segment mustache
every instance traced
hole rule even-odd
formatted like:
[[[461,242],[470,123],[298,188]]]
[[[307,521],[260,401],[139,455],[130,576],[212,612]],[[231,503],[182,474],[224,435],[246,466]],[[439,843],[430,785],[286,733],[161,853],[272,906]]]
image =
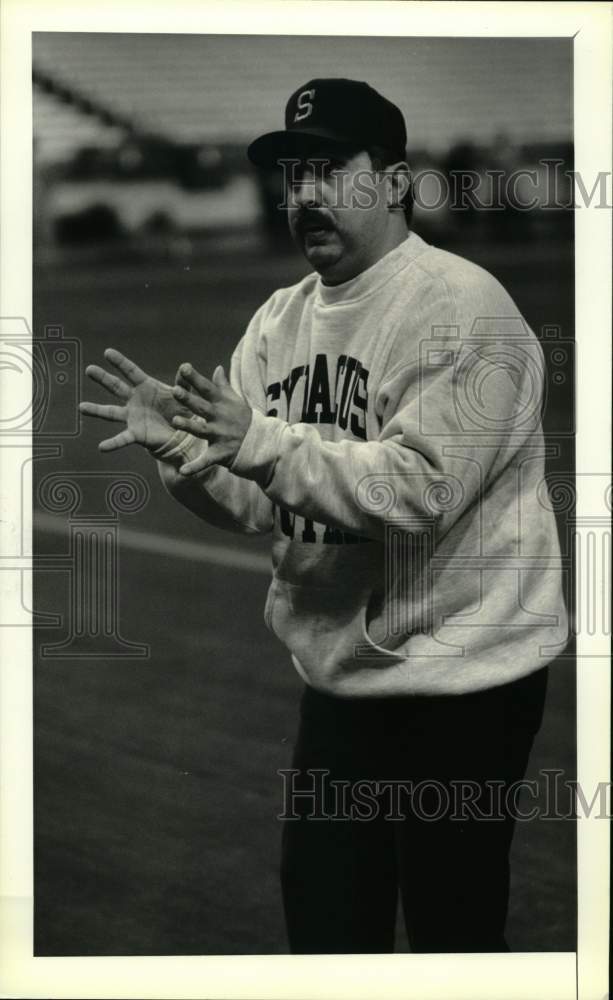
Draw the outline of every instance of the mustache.
[[[304,208],[299,211],[294,220],[294,225],[297,230],[304,231],[311,228],[313,229],[320,228],[318,229],[332,230],[335,228],[334,223],[328,214],[317,209]]]

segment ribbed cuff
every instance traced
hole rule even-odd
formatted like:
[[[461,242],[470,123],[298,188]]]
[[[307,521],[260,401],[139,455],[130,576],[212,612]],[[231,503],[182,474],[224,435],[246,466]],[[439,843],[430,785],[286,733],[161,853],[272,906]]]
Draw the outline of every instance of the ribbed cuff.
[[[269,417],[257,410],[253,410],[251,423],[239,450],[230,467],[231,472],[241,477],[251,479],[264,486],[268,483],[274,474],[275,465],[279,457],[281,441],[284,431],[288,428],[288,424],[276,417]]]

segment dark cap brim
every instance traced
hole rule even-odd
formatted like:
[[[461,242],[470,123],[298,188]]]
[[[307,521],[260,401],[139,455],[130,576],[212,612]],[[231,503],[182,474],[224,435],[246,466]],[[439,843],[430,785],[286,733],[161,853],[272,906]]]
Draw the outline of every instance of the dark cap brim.
[[[356,151],[358,147],[355,141],[322,128],[310,130],[308,129],[284,130],[268,133],[260,137],[250,144],[247,150],[247,156],[253,164],[262,167],[275,167],[280,160],[308,155],[324,157],[326,153],[345,153]]]

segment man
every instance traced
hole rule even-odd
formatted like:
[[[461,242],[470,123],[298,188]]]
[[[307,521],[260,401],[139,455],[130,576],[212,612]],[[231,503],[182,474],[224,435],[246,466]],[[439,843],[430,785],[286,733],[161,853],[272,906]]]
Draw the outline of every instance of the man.
[[[167,491],[200,517],[229,530],[273,533],[273,578],[265,608],[266,623],[284,642],[305,685],[293,765],[286,777],[282,886],[290,949],[301,953],[392,952],[398,891],[413,951],[507,951],[505,935],[515,784],[523,777],[543,707],[548,666],[567,636],[556,527],[544,490],[544,452],[541,419],[544,368],[536,339],[499,283],[483,269],[428,245],[409,229],[411,195],[404,120],[398,108],[363,82],[329,78],[304,84],[288,100],[284,129],[259,138],[248,148],[252,162],[266,167],[283,160],[288,182],[288,226],[314,271],[292,288],[280,289],[258,309],[234,353],[229,382],[220,366],[209,380],[188,363],[180,367],[174,388],[159,383],[114,350],[105,355],[123,379],[94,366],[87,373],[118,397],[118,405],[81,404],[82,412],[126,423],[125,429],[99,446],[108,451],[136,441],[152,453]]]

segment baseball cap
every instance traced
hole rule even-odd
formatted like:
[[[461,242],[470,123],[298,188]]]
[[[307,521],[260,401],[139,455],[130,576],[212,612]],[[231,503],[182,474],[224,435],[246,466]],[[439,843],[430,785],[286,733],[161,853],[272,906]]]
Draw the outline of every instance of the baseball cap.
[[[406,126],[400,109],[365,82],[342,78],[312,79],[296,90],[288,100],[285,112],[285,129],[262,135],[249,145],[247,155],[255,165],[267,167],[274,166],[279,159],[300,155],[364,149],[374,145],[381,146],[403,160],[406,154]]]

